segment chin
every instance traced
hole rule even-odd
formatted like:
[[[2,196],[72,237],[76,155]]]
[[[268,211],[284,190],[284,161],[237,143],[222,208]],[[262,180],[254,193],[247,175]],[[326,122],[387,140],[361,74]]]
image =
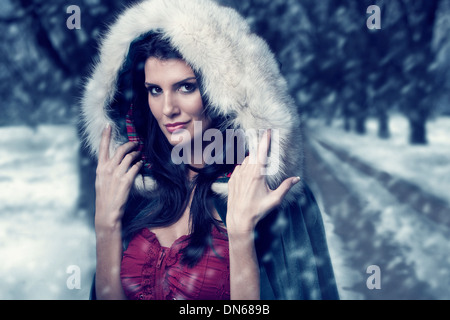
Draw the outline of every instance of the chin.
[[[166,134],[169,143],[173,146],[181,146],[186,145],[191,143],[193,137],[190,132],[186,130],[181,129],[176,131],[175,132]]]

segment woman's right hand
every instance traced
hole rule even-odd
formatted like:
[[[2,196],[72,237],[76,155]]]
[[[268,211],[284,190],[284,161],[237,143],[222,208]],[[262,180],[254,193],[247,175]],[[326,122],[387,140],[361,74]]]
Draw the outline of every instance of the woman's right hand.
[[[114,156],[110,157],[109,151],[111,136],[111,126],[108,124],[102,133],[99,151],[95,185],[96,196],[95,209],[95,228],[115,228],[120,226],[129,194],[135,178],[142,166],[142,161],[136,161],[140,155],[140,151],[135,151],[138,143],[132,142],[128,142],[118,147]]]

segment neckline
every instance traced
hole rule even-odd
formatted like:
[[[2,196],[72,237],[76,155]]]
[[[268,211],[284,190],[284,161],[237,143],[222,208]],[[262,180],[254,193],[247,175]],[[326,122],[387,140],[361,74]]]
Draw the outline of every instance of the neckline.
[[[144,234],[143,234],[148,240],[152,240],[156,242],[160,248],[166,249],[170,249],[175,246],[178,242],[183,241],[187,238],[190,237],[190,234],[183,235],[174,240],[170,247],[164,246],[162,246],[158,238],[155,233],[148,228],[144,228],[143,230]],[[212,232],[212,234],[216,232],[219,237],[223,237],[223,233],[225,233],[227,239],[227,231],[225,223],[223,221],[223,217],[220,212],[218,208],[218,204],[215,197],[213,197],[212,200],[213,205],[217,212],[220,218],[224,224],[224,227],[220,226],[218,226],[221,231],[217,230],[216,226],[212,226],[211,234]]]
[[[180,242],[184,241],[186,237],[187,238],[190,237],[190,234],[182,235],[173,241],[173,243],[169,246],[162,246],[158,238],[155,233],[148,228],[144,228],[143,230],[144,232],[144,236],[146,236],[146,238],[150,240],[154,240],[155,244],[156,242],[160,248],[169,250],[175,246]]]
[[[155,233],[148,228],[144,228],[143,230],[143,234],[146,239],[150,241],[154,241],[161,248],[165,250],[169,250],[176,246],[179,243],[185,241],[185,239],[190,237],[190,234],[183,235],[174,240],[174,242],[170,245],[172,246],[162,246],[158,238]],[[220,230],[220,231],[214,226],[213,225],[211,231],[212,235],[216,234],[214,238],[224,239],[227,239],[227,229],[221,226],[217,226]]]
[[[188,164],[187,163],[187,167],[191,170],[197,173],[198,173],[204,168],[200,168],[194,167],[192,165]]]

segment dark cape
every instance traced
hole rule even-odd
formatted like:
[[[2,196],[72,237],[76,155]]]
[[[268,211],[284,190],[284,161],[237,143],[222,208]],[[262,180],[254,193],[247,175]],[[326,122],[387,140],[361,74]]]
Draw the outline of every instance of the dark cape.
[[[327,244],[325,231],[321,214],[311,190],[304,184],[304,193],[300,200],[275,210],[257,224],[256,231],[255,243],[260,270],[260,297],[264,300],[338,300],[339,296]],[[226,221],[226,203],[221,197],[215,197],[215,206],[223,221]]]

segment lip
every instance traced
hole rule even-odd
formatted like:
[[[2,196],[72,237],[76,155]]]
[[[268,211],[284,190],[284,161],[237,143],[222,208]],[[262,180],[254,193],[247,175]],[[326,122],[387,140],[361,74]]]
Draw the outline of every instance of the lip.
[[[181,129],[189,122],[177,122],[175,123],[170,123],[165,125],[168,131],[172,133],[173,132],[177,130]]]

